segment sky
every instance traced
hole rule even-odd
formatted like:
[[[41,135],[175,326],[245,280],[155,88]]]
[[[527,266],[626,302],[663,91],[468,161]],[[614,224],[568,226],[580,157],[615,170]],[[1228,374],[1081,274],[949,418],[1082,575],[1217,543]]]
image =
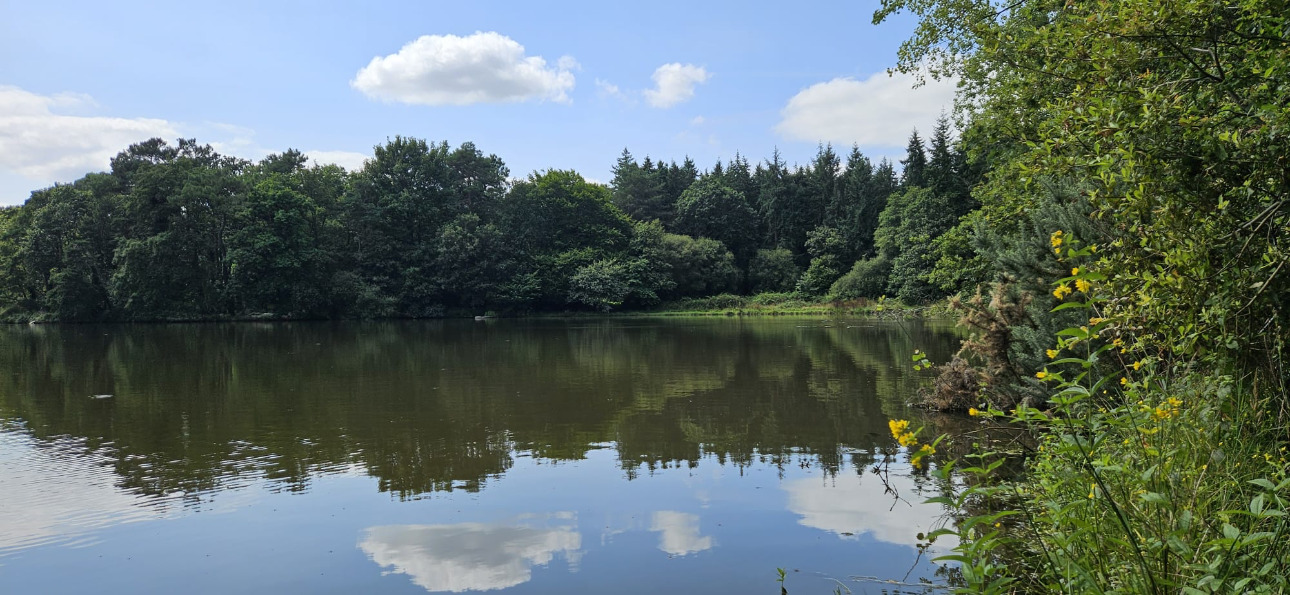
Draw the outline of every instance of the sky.
[[[757,163],[777,149],[788,163],[808,163],[823,142],[845,151],[855,143],[869,157],[899,159],[913,128],[926,134],[953,99],[954,81],[932,81],[918,89],[909,75],[888,76],[900,42],[910,34],[915,22],[905,14],[877,26],[870,23],[878,1],[824,2],[430,2],[235,1],[164,3],[0,0],[0,205],[20,204],[35,190],[108,169],[109,159],[132,143],[152,138],[194,138],[224,153],[253,160],[294,147],[318,161],[357,170],[375,146],[400,135],[457,145],[468,142],[503,159],[516,179],[545,169],[572,169],[596,182],[609,183],[613,164],[625,147],[636,157],[679,161],[689,156],[704,170],[739,153]]]

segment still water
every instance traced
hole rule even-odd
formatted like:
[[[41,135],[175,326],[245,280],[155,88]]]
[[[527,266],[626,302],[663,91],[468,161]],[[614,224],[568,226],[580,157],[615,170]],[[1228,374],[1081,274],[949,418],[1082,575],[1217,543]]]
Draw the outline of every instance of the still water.
[[[777,568],[785,568],[789,593],[940,592],[945,570],[917,550],[916,534],[936,525],[944,511],[920,502],[935,491],[936,480],[911,467],[887,432],[887,419],[914,415],[903,404],[920,382],[908,356],[918,347],[943,362],[958,344],[948,323],[796,318],[722,319],[655,319],[147,325],[0,326],[0,593],[404,593],[494,591],[510,593],[778,593]],[[898,501],[870,469],[886,459]]]

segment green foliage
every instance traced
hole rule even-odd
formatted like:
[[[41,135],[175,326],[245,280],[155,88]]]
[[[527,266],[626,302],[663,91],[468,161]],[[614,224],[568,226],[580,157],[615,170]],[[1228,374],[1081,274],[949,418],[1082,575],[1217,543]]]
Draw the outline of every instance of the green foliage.
[[[504,234],[495,224],[483,222],[478,214],[468,213],[459,216],[441,229],[435,248],[435,264],[436,292],[448,305],[478,309],[500,301],[498,294],[500,288],[508,279],[512,262],[507,256]]]
[[[643,163],[638,165],[629,151],[625,149],[613,168],[614,177],[611,182],[614,204],[637,221],[659,221],[669,230],[676,230],[675,223],[677,203],[682,193],[694,183],[698,174],[695,164],[687,158],[682,166],[673,162],[667,167],[661,161],[656,164],[647,157]]]
[[[939,298],[944,294],[928,281],[936,262],[931,242],[951,227],[953,219],[945,197],[939,196],[929,189],[915,186],[893,195],[881,215],[875,238],[879,256],[892,264],[887,293],[895,295],[907,304],[920,304]]]
[[[1147,0],[1136,0],[1059,6],[1044,2],[1020,2],[996,13],[989,3],[921,0],[886,3],[876,19],[906,8],[921,17],[918,33],[902,48],[901,67],[913,71],[929,58],[962,78],[973,117],[969,135],[995,163],[990,179],[977,196],[1004,215],[1028,209],[1032,186],[1043,177],[1072,178],[1084,183],[1097,217],[1113,225],[1123,241],[1105,246],[1107,265],[1119,271],[1116,294],[1135,297],[1117,303],[1117,311],[1167,335],[1166,348],[1216,362],[1234,360],[1282,384],[1287,376],[1275,364],[1290,332],[1282,297],[1290,288],[1282,239],[1290,223],[1285,145],[1280,136],[1290,120],[1290,106],[1285,105],[1286,11],[1281,3],[1255,0],[1228,5],[1198,2],[1171,3],[1166,8]]]
[[[875,299],[884,295],[889,282],[891,264],[881,257],[875,257],[856,261],[850,270],[836,281],[830,288],[828,292],[830,299],[839,300],[849,300],[862,298]]]
[[[980,514],[969,514],[957,527],[963,544],[957,557],[975,593],[1008,589],[1071,592],[1283,592],[1289,579],[1290,555],[1285,547],[1287,468],[1283,453],[1290,376],[1280,361],[1290,336],[1286,239],[1290,232],[1285,132],[1290,122],[1286,93],[1288,12],[1283,2],[1253,0],[1230,3],[1121,0],[1089,3],[1017,2],[1003,6],[978,0],[893,0],[882,4],[875,21],[907,9],[921,21],[900,52],[900,69],[956,76],[961,82],[960,113],[974,161],[991,167],[985,182],[974,191],[984,208],[952,235],[974,239],[971,251],[944,240],[935,279],[943,286],[955,283],[951,269],[1027,271],[1011,280],[1020,286],[1057,279],[1052,301],[1034,292],[1033,305],[1062,300],[1053,313],[1020,326],[1034,331],[1076,315],[1088,321],[1057,328],[1053,362],[1035,375],[1049,386],[1050,411],[1020,407],[1008,417],[1034,432],[1042,443],[1020,484],[978,483],[948,503],[963,507],[1009,495],[1016,501],[1015,532]],[[1071,272],[1043,272],[1041,252],[1060,257]],[[993,334],[1002,348],[1035,341],[1001,331]],[[1049,243],[1034,247],[1040,228],[1048,228]],[[985,473],[996,463],[987,456],[973,471]]]
[[[361,169],[350,173],[337,166],[311,166],[302,152],[290,149],[253,163],[224,156],[187,138],[173,145],[157,138],[130,146],[113,159],[111,174],[90,174],[71,185],[36,191],[28,203],[0,215],[0,313],[10,320],[187,320],[237,318],[369,318],[456,315],[482,311],[517,312],[591,307],[646,308],[667,300],[729,292],[794,291],[823,295],[852,261],[875,252],[875,230],[898,180],[889,161],[874,164],[854,147],[845,160],[824,144],[810,164],[790,167],[777,155],[753,168],[741,154],[701,175],[692,162],[637,161],[626,150],[617,162],[612,187],[589,183],[575,172],[551,170],[512,183],[502,161],[466,142],[458,147],[397,136],[377,147]]]
[[[701,238],[710,238],[720,242],[731,251],[740,266],[745,266],[756,252],[757,238],[757,218],[752,208],[742,194],[722,184],[720,180],[709,177],[694,184],[683,192],[677,204],[677,229],[686,234]]]
[[[758,250],[753,259],[749,264],[747,276],[750,289],[753,293],[772,292],[784,292],[792,290],[796,285],[801,270],[796,264],[792,252],[783,248]]]
[[[606,312],[623,303],[630,290],[627,280],[627,271],[625,266],[615,259],[597,261],[579,268],[570,280],[569,302],[581,304]]]
[[[1099,315],[1110,302],[1102,291],[1115,286],[1107,276],[1085,267],[1073,267],[1072,274],[1055,281],[1055,295],[1074,296],[1057,308],[1094,314],[1086,324],[1059,330],[1049,365],[1035,375],[1052,395],[1047,412],[1023,405],[1008,413],[992,408],[971,414],[998,418],[1037,432],[1038,444],[1023,477],[1001,484],[990,477],[1003,459],[991,451],[972,456],[986,464],[959,469],[982,479],[944,501],[964,509],[971,502],[1011,494],[1014,498],[1000,510],[971,514],[950,531],[960,537],[959,554],[945,558],[963,563],[970,592],[998,592],[998,588],[1023,579],[1022,590],[1043,588],[1065,592],[1281,593],[1290,584],[1290,549],[1280,537],[1290,530],[1290,466],[1283,451],[1244,429],[1265,417],[1252,392],[1226,376],[1209,378],[1132,348],[1132,330]],[[1067,249],[1070,260],[1089,261],[1093,250],[1079,246]],[[1054,234],[1053,245],[1069,247],[1065,234]],[[1013,557],[1008,566],[993,563],[1001,554]],[[998,520],[1009,517],[1018,519],[1005,528]]]
[[[696,238],[675,234],[663,235],[659,258],[665,269],[670,272],[671,288],[660,292],[660,297],[671,299],[708,296],[735,290],[739,276],[733,255],[719,241],[707,238]]]
[[[806,246],[811,258],[810,264],[799,280],[796,288],[798,292],[808,296],[817,296],[824,295],[832,285],[843,273],[845,253],[845,239],[834,227],[822,226],[812,231],[808,236]]]

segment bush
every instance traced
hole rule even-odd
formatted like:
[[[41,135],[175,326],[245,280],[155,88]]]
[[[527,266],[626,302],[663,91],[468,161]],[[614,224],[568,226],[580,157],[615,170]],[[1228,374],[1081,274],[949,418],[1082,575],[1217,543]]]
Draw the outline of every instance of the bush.
[[[783,305],[796,302],[801,303],[802,301],[799,295],[793,292],[765,292],[752,296],[748,301],[750,305],[759,306]]]
[[[833,300],[850,300],[862,298],[874,299],[882,296],[888,283],[888,279],[891,269],[890,263],[882,257],[875,257],[869,259],[859,260],[852,266],[851,270],[834,282],[829,291],[829,297]]]
[[[707,238],[693,238],[689,236],[674,234],[664,234],[660,258],[671,274],[672,288],[660,293],[667,298],[677,298],[706,296],[735,290],[739,275],[732,253],[719,241]]]

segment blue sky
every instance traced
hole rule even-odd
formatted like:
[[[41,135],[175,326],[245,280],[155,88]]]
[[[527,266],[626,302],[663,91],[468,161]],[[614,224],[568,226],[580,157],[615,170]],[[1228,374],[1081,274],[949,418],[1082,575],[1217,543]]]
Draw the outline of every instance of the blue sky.
[[[625,146],[639,158],[693,159],[704,169],[739,152],[758,161],[777,147],[788,162],[808,162],[820,141],[847,148],[857,142],[870,157],[899,156],[911,129],[925,130],[952,98],[952,82],[937,82],[913,90],[910,77],[885,75],[914,23],[906,16],[875,27],[870,19],[877,2],[712,3],[402,2],[241,2],[148,4],[133,2],[1,2],[0,19],[0,204],[21,204],[31,190],[107,168],[107,160],[127,145],[153,136],[193,138],[249,160],[292,147],[353,169],[384,140],[398,134],[458,144],[467,140],[505,160],[515,178],[546,168],[574,169],[591,179],[608,183],[612,164]]]

